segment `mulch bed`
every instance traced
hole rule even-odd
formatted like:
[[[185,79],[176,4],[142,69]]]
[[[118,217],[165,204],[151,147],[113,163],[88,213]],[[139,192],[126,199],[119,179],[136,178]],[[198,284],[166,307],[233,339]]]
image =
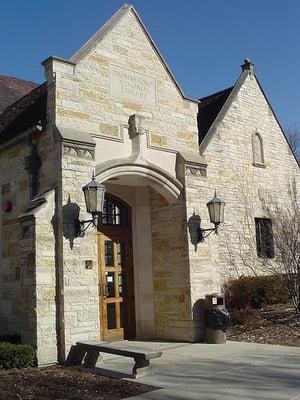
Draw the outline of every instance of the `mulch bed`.
[[[287,305],[280,304],[278,305],[269,306],[260,310],[252,310],[252,315],[250,315],[248,320],[242,325],[235,325],[230,327],[227,333],[227,340],[261,343],[294,346],[300,346],[300,315],[297,315],[292,307]]]
[[[113,400],[122,399],[156,389],[155,387],[145,385],[133,382],[104,377],[80,370],[59,366],[52,366],[40,368],[29,368],[21,370],[0,370],[0,400]]]

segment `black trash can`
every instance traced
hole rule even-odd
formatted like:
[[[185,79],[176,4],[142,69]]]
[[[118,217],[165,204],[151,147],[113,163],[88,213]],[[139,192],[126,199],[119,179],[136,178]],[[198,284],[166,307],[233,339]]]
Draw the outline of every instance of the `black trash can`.
[[[207,343],[214,344],[219,344],[226,343],[226,331],[230,323],[230,316],[229,312],[225,309],[225,299],[223,294],[218,293],[214,293],[205,296],[206,306],[206,312],[205,310],[206,318],[206,339]]]

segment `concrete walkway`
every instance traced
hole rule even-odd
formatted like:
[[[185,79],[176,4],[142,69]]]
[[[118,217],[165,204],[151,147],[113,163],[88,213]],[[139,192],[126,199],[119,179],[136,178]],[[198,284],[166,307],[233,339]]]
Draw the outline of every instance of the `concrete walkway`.
[[[155,373],[151,376],[136,380],[136,382],[157,386],[161,389],[131,398],[138,400],[177,400],[181,399],[190,400],[230,400],[234,399],[245,400],[300,400],[300,347],[277,346],[237,342],[231,342],[221,345],[149,342],[128,342],[128,346],[139,346],[151,349],[159,349],[163,350],[163,357],[151,361]],[[131,359],[109,355],[104,355],[104,363],[95,369],[104,374],[111,375],[112,370],[117,377],[127,378],[132,366]]]

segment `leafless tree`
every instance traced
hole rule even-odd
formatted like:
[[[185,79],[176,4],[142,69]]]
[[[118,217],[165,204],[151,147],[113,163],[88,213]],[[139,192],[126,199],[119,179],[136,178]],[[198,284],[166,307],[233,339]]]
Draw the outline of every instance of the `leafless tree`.
[[[266,257],[263,255],[258,255],[256,231],[254,218],[256,213],[254,199],[253,185],[246,179],[243,181],[236,179],[237,189],[237,202],[240,206],[239,218],[235,220],[234,227],[227,226],[227,230],[231,230],[231,234],[224,235],[225,245],[227,254],[228,264],[235,272],[237,276],[246,275],[253,275],[255,276],[263,274],[274,275],[281,281],[283,286],[288,293],[296,312],[300,315],[300,208],[297,196],[297,190],[295,182],[290,184],[288,190],[289,194],[285,202],[279,202],[265,190],[260,190],[259,193],[260,202],[264,216],[271,220],[273,240],[270,242],[269,238],[266,238],[265,243],[271,243],[274,248],[274,258]]]
[[[247,177],[247,171],[244,169],[237,171],[232,170],[232,178],[235,182],[236,186],[235,202],[234,200],[235,207],[238,212],[233,222],[225,222],[226,230],[231,233],[224,235],[225,250],[227,254],[228,265],[234,272],[237,277],[248,275],[256,276],[262,273],[262,260],[257,257],[256,241],[254,220],[256,205],[253,200],[255,196],[253,182]],[[240,179],[240,176],[244,176],[246,179]]]
[[[283,208],[273,201],[267,211],[269,217],[272,221],[272,225],[275,253],[275,257],[274,261],[264,260],[263,264],[265,271],[277,276],[284,286],[289,294],[290,298],[297,313],[300,314],[300,209],[296,198],[290,207]]]
[[[298,161],[300,161],[300,129],[296,127],[291,127],[286,129],[285,133],[288,141]]]

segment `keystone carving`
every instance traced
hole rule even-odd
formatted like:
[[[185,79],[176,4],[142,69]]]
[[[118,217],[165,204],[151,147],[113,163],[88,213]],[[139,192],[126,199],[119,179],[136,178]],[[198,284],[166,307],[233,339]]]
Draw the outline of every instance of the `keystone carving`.
[[[134,114],[129,117],[129,121],[128,122],[129,126],[128,130],[130,138],[133,138],[138,135],[144,135],[147,131],[147,130],[144,125],[145,117],[142,116],[137,114]]]

